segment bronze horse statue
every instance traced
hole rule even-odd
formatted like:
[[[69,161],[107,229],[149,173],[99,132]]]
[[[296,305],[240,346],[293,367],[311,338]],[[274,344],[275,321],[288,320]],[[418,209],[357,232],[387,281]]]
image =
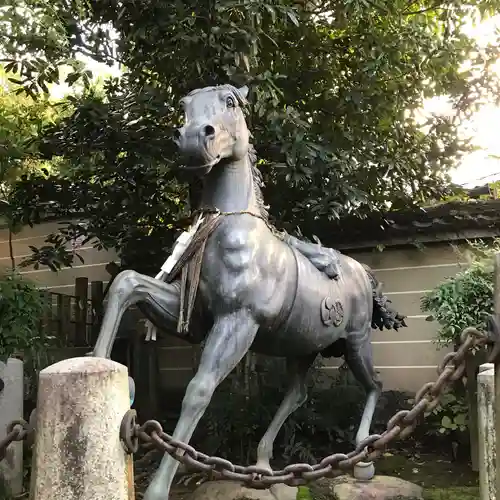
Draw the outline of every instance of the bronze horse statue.
[[[135,303],[156,327],[167,334],[179,336],[194,344],[205,342],[197,372],[188,385],[183,401],[181,414],[173,434],[174,439],[187,443],[210,402],[215,390],[249,351],[286,358],[290,381],[288,390],[269,427],[258,446],[258,466],[269,470],[275,438],[288,416],[307,400],[306,375],[317,356],[343,357],[354,375],[367,392],[367,399],[356,438],[357,444],[368,436],[381,385],[374,368],[371,343],[372,327],[397,329],[405,325],[404,317],[392,310],[376,279],[368,267],[332,249],[277,233],[269,223],[261,192],[261,180],[243,111],[249,89],[223,85],[195,90],[181,100],[186,124],[175,133],[175,141],[186,159],[186,168],[194,169],[204,179],[200,214],[217,214],[219,225],[207,236],[201,260],[195,307],[188,335],[176,330],[181,308],[181,279],[169,283],[130,270],[121,272],[112,284],[101,330],[93,355],[101,357],[109,356],[120,321],[126,309]],[[175,459],[166,454],[145,495],[145,500],[166,500],[178,465]],[[373,464],[365,464],[365,475],[369,480],[374,474]]]

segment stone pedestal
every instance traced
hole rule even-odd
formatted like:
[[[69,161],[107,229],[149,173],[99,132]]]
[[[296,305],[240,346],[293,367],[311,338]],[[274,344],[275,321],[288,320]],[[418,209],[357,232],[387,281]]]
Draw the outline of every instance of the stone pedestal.
[[[106,358],[81,357],[67,359],[46,368],[40,372],[36,420],[35,451],[32,463],[31,486],[31,500],[134,500],[134,493],[132,456],[126,454],[119,435],[123,416],[129,409],[130,398],[127,368]]]
[[[239,483],[232,481],[209,481],[198,487],[192,494],[189,500],[296,500],[297,496],[298,488],[284,485],[276,485],[266,490],[260,490],[247,488]]]
[[[423,500],[423,491],[421,487],[417,485],[396,477],[384,476],[375,476],[371,481],[360,481],[348,476],[341,476],[334,479],[328,479],[322,480],[315,485],[311,485],[311,489],[313,496],[325,500]]]
[[[311,496],[318,500],[423,500],[423,492],[422,487],[396,477],[378,476],[369,481],[360,481],[348,476],[342,476],[334,479],[323,479],[310,485]],[[298,488],[281,485],[276,485],[267,490],[259,490],[247,488],[239,483],[231,481],[209,481],[198,487],[189,498],[189,500],[297,500]]]

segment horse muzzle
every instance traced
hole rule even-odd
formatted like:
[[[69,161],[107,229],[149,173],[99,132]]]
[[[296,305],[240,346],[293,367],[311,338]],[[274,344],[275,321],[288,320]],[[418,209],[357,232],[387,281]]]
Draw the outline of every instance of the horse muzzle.
[[[209,170],[221,160],[220,154],[216,153],[216,130],[211,124],[207,124],[200,126],[183,127],[174,131],[174,141],[177,145],[181,154],[186,158],[186,163],[182,168],[197,170]]]

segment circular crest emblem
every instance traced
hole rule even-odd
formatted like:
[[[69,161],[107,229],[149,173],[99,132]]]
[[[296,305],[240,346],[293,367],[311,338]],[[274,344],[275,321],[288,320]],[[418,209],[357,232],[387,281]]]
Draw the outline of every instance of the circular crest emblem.
[[[344,316],[344,311],[342,303],[338,300],[334,301],[331,297],[325,297],[321,303],[320,312],[322,321],[325,326],[332,326],[338,327],[342,323]]]

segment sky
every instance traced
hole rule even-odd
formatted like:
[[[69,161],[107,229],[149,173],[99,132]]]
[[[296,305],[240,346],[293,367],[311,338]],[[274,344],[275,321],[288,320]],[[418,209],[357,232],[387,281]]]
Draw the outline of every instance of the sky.
[[[463,158],[460,165],[451,172],[452,181],[465,187],[473,187],[494,180],[500,180],[500,108],[493,105],[485,105],[466,123],[462,123],[462,133],[472,138],[474,144],[481,149],[469,154]],[[500,29],[500,14],[476,26],[471,22],[466,28],[467,33],[477,38],[478,42],[486,44],[496,39],[495,31]],[[110,67],[81,55],[80,58],[95,75],[104,76],[120,76],[120,70],[118,65]],[[433,113],[447,113],[450,109],[446,99],[438,97],[425,102],[422,114]],[[53,97],[60,97],[70,92],[70,87],[64,85],[55,85],[50,89]],[[500,58],[494,69],[500,74]]]
[[[474,145],[479,146],[480,150],[471,153],[464,157],[458,168],[451,172],[452,181],[465,187],[473,187],[491,181],[500,179],[500,108],[493,105],[485,105],[467,122],[462,124],[462,132],[473,139]],[[486,44],[496,39],[495,31],[500,29],[500,14],[476,26],[470,22],[465,31],[476,38],[480,44]],[[435,98],[426,102],[424,106],[424,112],[446,113],[449,107],[445,98]],[[493,69],[500,74],[500,59]],[[496,154],[498,158],[491,157]]]

